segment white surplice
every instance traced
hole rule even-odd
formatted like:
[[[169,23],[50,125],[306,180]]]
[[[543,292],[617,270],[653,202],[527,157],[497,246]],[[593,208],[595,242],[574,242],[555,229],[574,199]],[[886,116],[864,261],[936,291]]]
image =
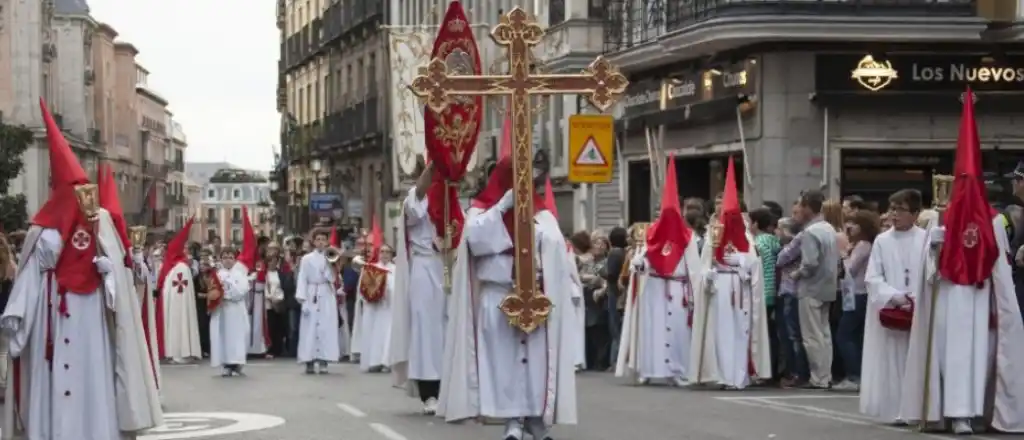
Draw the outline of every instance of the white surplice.
[[[402,207],[403,224],[399,226],[396,249],[394,296],[392,303],[392,340],[390,365],[396,386],[406,388],[413,397],[419,392],[412,382],[418,380],[440,380],[442,376],[443,358],[445,347],[445,310],[447,299],[443,286],[444,267],[442,257],[434,248],[436,235],[435,228],[428,215],[428,198],[417,199],[415,186],[409,190]]]
[[[542,271],[543,291],[553,303],[547,322],[528,335],[513,327],[497,305],[511,292],[513,263],[508,251],[512,249],[513,243],[504,223],[500,209],[495,207],[485,211],[475,208],[469,210],[455,268],[452,299],[449,305],[446,333],[449,343],[445,348],[445,364],[437,414],[451,422],[479,416],[501,418],[541,417],[545,424],[575,424],[577,420],[577,402],[574,360],[578,344],[575,313],[572,303],[572,281],[564,248],[565,244],[557,221],[549,211],[537,212],[535,219],[537,269]]]
[[[990,278],[981,287],[957,285],[939,277],[939,289],[936,297],[929,382],[930,389],[927,421],[939,421],[944,418],[967,419],[986,416],[986,403],[992,403],[992,426],[1002,432],[1024,432],[1024,380],[1021,373],[1024,366],[1024,331],[1009,264],[1009,243],[1001,220],[997,215],[992,222],[999,253]],[[917,298],[902,389],[902,416],[909,421],[919,421],[921,417],[931,299],[931,281],[936,274],[935,254],[930,252],[926,269],[929,280],[923,293]],[[995,310],[997,329],[990,329],[990,313]],[[962,238],[947,236],[945,240],[958,240]]]
[[[244,264],[237,262],[230,270],[222,268],[218,270],[217,275],[224,290],[220,305],[210,314],[210,364],[214,367],[220,367],[230,365],[245,365],[246,361],[249,330],[249,319],[246,304],[246,298],[250,285],[248,269]]]
[[[168,273],[161,290],[161,299],[163,303],[164,320],[165,356],[177,362],[182,362],[191,359],[202,359],[202,351],[200,343],[195,291],[191,269],[186,260],[178,263]]]
[[[901,414],[902,385],[907,357],[909,332],[889,329],[882,326],[878,316],[881,309],[893,306],[890,302],[896,294],[906,294],[914,300],[925,290],[923,271],[928,250],[927,232],[915,226],[906,231],[888,230],[877,236],[873,243],[865,276],[865,282],[868,292],[860,389],[860,412],[887,424],[905,419]]]
[[[716,262],[710,240],[705,242],[705,249],[701,252],[702,272],[694,292],[694,311],[690,357],[689,382],[696,384],[713,383],[728,387],[743,388],[750,384],[752,378],[767,379],[772,376],[766,311],[764,299],[762,265],[753,245],[754,239],[748,231],[747,240],[750,245],[749,250],[742,256],[744,264],[740,267],[732,267]]]
[[[97,251],[111,260],[113,271],[104,275],[99,290],[86,293],[67,292],[63,297],[68,313],[62,317],[57,306],[61,300],[52,270],[58,260],[63,243],[58,231],[33,226],[27,235],[20,261],[18,276],[2,319],[4,330],[12,333],[10,341],[10,356],[17,364],[15,376],[21,392],[17,410],[27,437],[34,440],[123,439],[163,423],[152,365],[143,335],[139,304],[135,294],[130,269],[123,266],[124,250],[108,213],[101,209],[97,223]],[[14,431],[14,404],[5,406],[4,435]],[[47,336],[53,341],[52,362],[46,359]],[[8,402],[14,402],[12,386],[8,386]]]
[[[389,271],[386,281],[384,297],[374,303],[366,302],[362,296],[357,292],[353,326],[353,348],[358,350],[360,357],[360,370],[365,372],[373,368],[389,366],[390,358],[392,322],[391,304],[395,283],[394,278],[395,263],[380,264],[370,263]]]
[[[630,264],[635,276],[641,278],[636,289],[627,289],[627,299],[620,339],[620,347],[615,372],[617,377],[629,375],[639,379],[677,379],[684,380],[688,377],[691,337],[689,316],[694,294],[699,280],[692,278],[700,275],[701,263],[697,240],[690,241],[671,278],[660,277],[650,273],[645,248],[637,252]]]
[[[250,329],[248,341],[247,353],[251,355],[263,355],[267,353],[269,346],[269,334],[267,326],[267,318],[266,283],[255,280],[251,282],[252,287],[247,298],[247,306],[250,312]]]
[[[297,361],[303,363],[318,361],[337,362],[341,359],[339,341],[339,306],[335,287],[335,272],[321,250],[317,250],[302,257],[299,270],[296,297],[301,305],[301,312]]]

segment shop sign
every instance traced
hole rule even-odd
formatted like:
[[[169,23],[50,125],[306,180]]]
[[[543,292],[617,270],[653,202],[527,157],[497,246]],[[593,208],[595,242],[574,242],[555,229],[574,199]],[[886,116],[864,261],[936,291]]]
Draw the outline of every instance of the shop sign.
[[[676,108],[695,105],[720,99],[732,99],[741,94],[751,96],[757,94],[758,59],[751,58],[735,64],[693,71],[675,73],[664,79],[640,81],[631,83],[621,101],[624,109],[623,118],[627,119]],[[663,109],[662,98],[665,102]]]
[[[1024,57],[1017,56],[983,59],[985,55],[934,54],[920,55],[890,54],[883,57],[866,54],[823,54],[816,57],[816,84],[818,92],[851,92],[878,93],[963,91],[967,85],[978,91],[1024,93]]]

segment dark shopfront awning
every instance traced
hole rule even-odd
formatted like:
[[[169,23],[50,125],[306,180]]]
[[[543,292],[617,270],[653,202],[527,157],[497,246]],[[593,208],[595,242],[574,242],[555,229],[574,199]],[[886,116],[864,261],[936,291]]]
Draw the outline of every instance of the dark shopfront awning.
[[[861,109],[883,112],[890,111],[896,112],[931,113],[939,114],[958,113],[962,110],[961,93],[948,92],[908,92],[878,93],[846,92],[817,92],[814,96],[814,102],[820,106]],[[977,113],[995,113],[1024,112],[1024,92],[977,92],[975,107]]]
[[[629,118],[616,121],[616,131],[634,133],[641,131],[644,126],[655,127],[662,125],[669,127],[686,127],[735,118],[736,107],[739,103],[739,96],[731,96],[680,106],[660,111],[643,113]],[[752,101],[756,108],[756,97],[752,97]]]

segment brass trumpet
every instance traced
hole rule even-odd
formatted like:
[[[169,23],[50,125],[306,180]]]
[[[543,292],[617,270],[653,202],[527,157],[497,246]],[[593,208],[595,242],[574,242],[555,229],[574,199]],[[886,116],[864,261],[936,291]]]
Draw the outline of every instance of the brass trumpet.
[[[324,252],[324,254],[329,263],[334,264],[340,260],[343,255],[341,250],[332,246],[327,248]]]

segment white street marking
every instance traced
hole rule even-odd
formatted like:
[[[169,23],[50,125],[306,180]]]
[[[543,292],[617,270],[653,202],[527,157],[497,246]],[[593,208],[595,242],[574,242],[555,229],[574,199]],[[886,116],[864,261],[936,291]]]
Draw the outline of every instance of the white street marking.
[[[164,413],[165,424],[152,429],[145,435],[140,436],[137,440],[176,440],[207,437],[268,429],[283,425],[285,420],[277,416],[249,413],[209,412],[190,412],[188,413]],[[224,421],[233,422],[225,425]],[[214,427],[218,425],[224,426]]]
[[[818,394],[794,394],[792,395],[773,395],[757,396],[753,397],[749,396],[724,396],[716,397],[716,399],[728,401],[737,400],[748,400],[752,399],[773,400],[806,399],[840,399],[857,398],[860,396],[854,395]]]
[[[407,440],[407,438],[392,429],[386,425],[379,423],[371,423],[370,427],[389,440]]]
[[[353,406],[343,403],[338,403],[337,407],[343,411],[353,416],[353,417],[362,418],[366,417],[367,415],[366,413]]]

